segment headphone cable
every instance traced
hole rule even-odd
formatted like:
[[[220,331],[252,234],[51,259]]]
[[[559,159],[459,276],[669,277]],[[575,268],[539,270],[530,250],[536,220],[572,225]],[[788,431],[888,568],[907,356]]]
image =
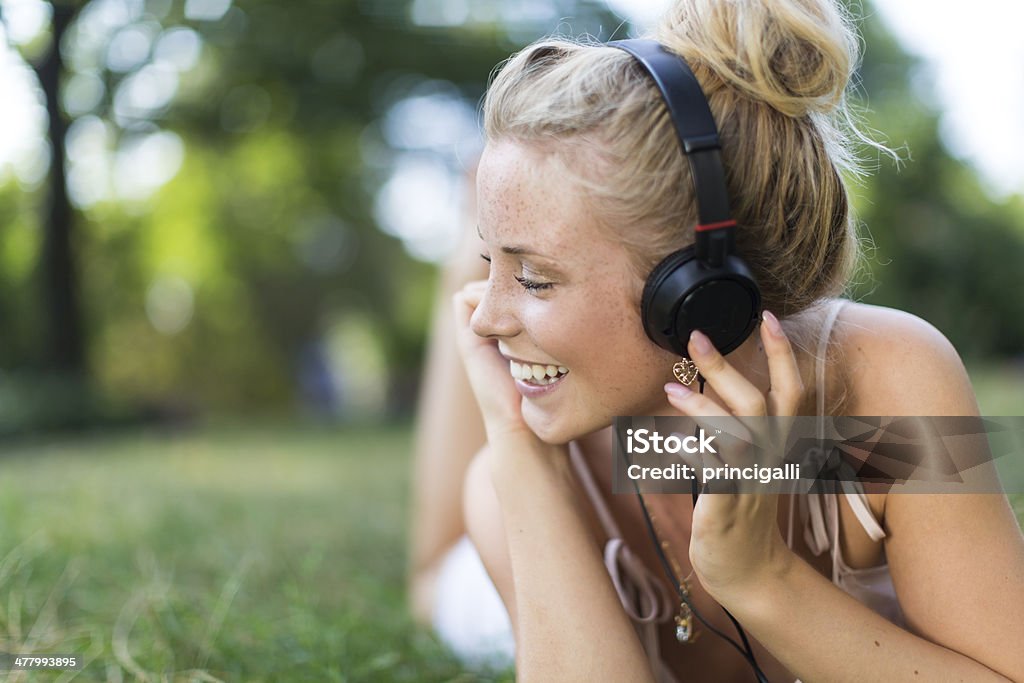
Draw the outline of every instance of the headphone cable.
[[[681,600],[705,627],[713,633],[726,641],[743,656],[752,669],[758,683],[770,683],[757,662],[753,650],[745,633],[738,621],[724,606],[722,608],[736,629],[742,642],[742,646],[730,637],[710,624],[682,590],[680,582],[676,577],[662,548],[655,530],[647,507],[636,480],[632,479],[636,495],[640,503],[645,523],[663,569]],[[696,479],[691,479],[693,503],[695,508],[700,493]],[[698,373],[699,393],[703,394],[705,381],[703,376]],[[695,437],[698,430],[695,426]]]

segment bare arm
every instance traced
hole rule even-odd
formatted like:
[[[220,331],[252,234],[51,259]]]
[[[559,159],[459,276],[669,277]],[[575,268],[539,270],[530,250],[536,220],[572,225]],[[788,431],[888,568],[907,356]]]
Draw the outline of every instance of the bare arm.
[[[567,447],[543,443],[524,421],[521,411],[522,398],[510,376],[508,360],[501,355],[495,338],[477,336],[470,323],[486,292],[486,283],[471,283],[454,297],[457,337],[470,382],[483,416],[488,443],[482,462],[474,461],[467,484],[467,517],[471,535],[492,578],[509,611],[516,632],[517,674],[520,681],[653,681],[647,657],[605,569],[599,549],[580,510],[570,472]]]
[[[435,301],[427,358],[418,405],[416,424],[412,486],[409,583],[410,608],[415,618],[422,623],[428,623],[433,606],[433,591],[440,562],[446,552],[465,531],[461,505],[463,477],[473,456],[485,442],[483,423],[456,346],[451,305],[452,295],[467,282],[487,277],[487,267],[479,256],[478,239],[469,214],[473,210],[469,206],[466,219],[466,228],[458,251],[443,270]]]
[[[611,584],[598,547],[581,516],[564,448],[540,444],[536,440],[512,438],[494,441],[500,445],[488,447],[473,464],[467,481],[466,512],[471,536],[513,620],[517,647],[517,681],[654,681],[649,662]]]
[[[1004,495],[939,495],[889,495],[885,503],[886,553],[909,631],[893,625],[827,581],[806,564],[792,559],[743,591],[719,597],[753,635],[803,681],[918,680],[987,681],[1024,680],[1024,623],[1018,618],[1024,603],[1024,541]],[[849,412],[861,415],[977,415],[977,408],[967,376],[954,350],[940,334],[921,320],[896,312],[876,309],[858,313],[866,330],[848,350],[856,367],[856,396],[865,397]]]

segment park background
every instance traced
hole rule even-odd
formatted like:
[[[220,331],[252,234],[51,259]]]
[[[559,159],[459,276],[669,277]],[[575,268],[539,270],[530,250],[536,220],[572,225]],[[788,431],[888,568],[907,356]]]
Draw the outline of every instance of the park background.
[[[403,610],[411,429],[438,271],[464,227],[465,173],[479,149],[478,105],[491,69],[516,48],[551,31],[609,39],[633,31],[624,3],[430,0],[97,0],[81,1],[1,0],[0,5],[0,311],[0,651],[64,652],[86,658],[80,673],[9,674],[7,680],[215,680],[474,681],[509,677],[461,667],[429,634],[414,628]],[[873,175],[855,182],[853,200],[873,246],[856,298],[913,312],[945,332],[965,359],[985,414],[1024,415],[1024,182],[992,182],[965,153],[944,109],[931,63],[909,52],[873,5],[856,6],[866,49],[857,77],[866,126],[904,154],[903,164],[867,155]],[[1024,92],[1024,60],[1000,65],[1007,90]],[[998,100],[992,89],[972,95]]]

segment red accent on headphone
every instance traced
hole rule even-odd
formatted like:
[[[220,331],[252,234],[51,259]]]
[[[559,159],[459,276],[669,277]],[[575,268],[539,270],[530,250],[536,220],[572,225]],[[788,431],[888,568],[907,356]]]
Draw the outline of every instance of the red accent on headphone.
[[[723,221],[707,224],[699,224],[695,227],[695,231],[700,232],[736,226],[736,221],[731,219]]]

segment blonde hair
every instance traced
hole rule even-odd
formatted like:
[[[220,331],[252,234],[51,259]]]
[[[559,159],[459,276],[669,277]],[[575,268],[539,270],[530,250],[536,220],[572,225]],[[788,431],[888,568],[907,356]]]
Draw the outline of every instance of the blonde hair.
[[[701,84],[719,128],[729,193],[737,228],[736,245],[761,287],[764,306],[781,317],[796,315],[826,298],[843,294],[856,270],[860,249],[842,174],[860,172],[852,148],[857,139],[884,149],[856,130],[845,93],[858,59],[858,38],[847,15],[834,0],[678,0],[649,37],[686,59]],[[665,104],[639,64],[625,51],[580,40],[547,37],[514,54],[493,78],[484,101],[484,124],[487,141],[510,140],[538,147],[557,156],[585,194],[595,222],[625,244],[642,279],[660,259],[691,242],[697,218],[687,160],[681,151]]]

